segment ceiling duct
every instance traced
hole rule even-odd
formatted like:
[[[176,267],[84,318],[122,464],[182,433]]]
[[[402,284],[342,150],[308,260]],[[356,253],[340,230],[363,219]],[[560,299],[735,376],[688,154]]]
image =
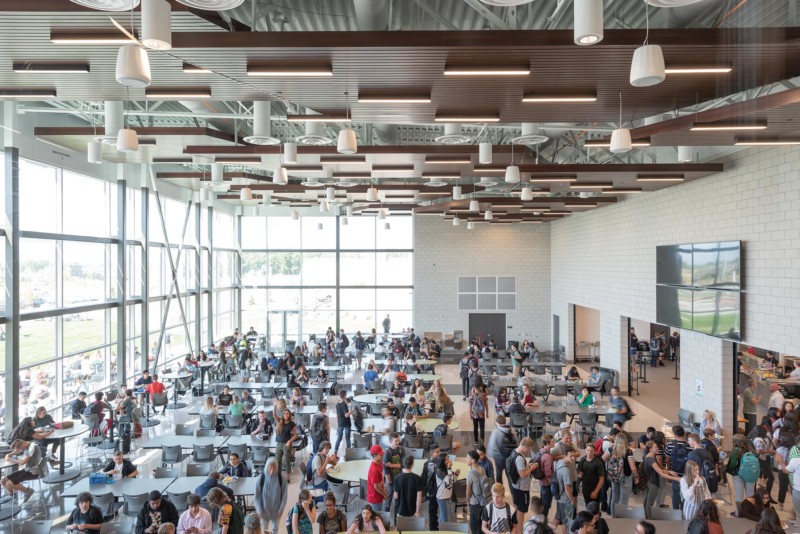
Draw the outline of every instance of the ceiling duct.
[[[182,100],[178,102],[190,111],[206,117],[211,113],[220,113],[220,110],[226,109],[226,105],[222,102],[218,101],[200,100]],[[234,120],[225,118],[212,118],[205,118],[206,123],[220,131],[235,135],[237,134],[235,126]]]
[[[254,101],[253,110],[253,131],[252,135],[242,138],[245,142],[256,145],[279,145],[281,140],[271,135],[271,101]]]
[[[395,125],[387,124],[376,124],[373,128],[374,139],[378,145],[395,146],[400,144],[399,128]]]
[[[446,123],[444,129],[444,135],[434,138],[437,143],[448,145],[457,145],[472,143],[472,137],[461,133],[461,123]]]
[[[124,102],[120,101],[105,101],[104,105],[105,107],[104,123],[105,135],[96,137],[96,140],[109,145],[116,145],[117,139],[117,133],[124,128]]]
[[[540,133],[538,124],[534,123],[522,123],[522,135],[513,139],[512,138],[512,143],[522,145],[538,145],[548,141],[549,137]]]
[[[385,31],[389,29],[389,17],[388,0],[353,0],[358,29],[362,31]]]
[[[332,144],[332,139],[324,134],[324,127],[322,122],[310,121],[306,121],[305,126],[305,134],[301,135],[296,138],[297,143],[313,146],[320,146]],[[305,113],[308,115],[316,115],[318,114],[309,110]]]

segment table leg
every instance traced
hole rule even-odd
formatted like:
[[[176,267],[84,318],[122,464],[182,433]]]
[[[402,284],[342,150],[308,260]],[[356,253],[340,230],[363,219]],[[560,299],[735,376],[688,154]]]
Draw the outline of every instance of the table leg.
[[[8,519],[20,512],[21,508],[13,503],[13,495],[9,500],[10,504],[7,508],[3,508],[2,505],[3,500],[0,500],[0,521]]]
[[[76,469],[65,469],[65,450],[66,446],[65,442],[65,438],[60,438],[60,446],[59,459],[60,465],[58,471],[49,474],[42,479],[46,483],[60,483],[75,479],[80,475],[80,470]],[[0,514],[0,519],[2,519],[2,514]]]
[[[145,417],[140,421],[141,427],[150,427],[157,426],[161,421],[157,419],[150,417],[150,407],[149,396],[146,392],[143,398],[146,405],[146,412]]]
[[[173,402],[166,408],[173,409],[182,409],[188,406],[184,403],[179,403],[178,401],[177,382],[176,378],[173,382],[174,395],[173,396]]]
[[[109,436],[109,439],[97,445],[97,449],[107,450],[116,449],[116,441],[114,438],[114,412],[112,408],[111,413],[111,424]]]
[[[206,368],[204,367],[200,367],[201,379],[200,387],[200,391],[199,393],[201,397],[204,396],[204,379]]]

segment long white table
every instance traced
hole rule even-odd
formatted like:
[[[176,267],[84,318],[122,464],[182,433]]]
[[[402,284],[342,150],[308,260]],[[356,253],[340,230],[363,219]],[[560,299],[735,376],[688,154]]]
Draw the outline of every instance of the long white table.
[[[203,476],[193,476],[189,477],[181,477],[176,479],[167,487],[167,491],[175,494],[189,492],[194,493],[195,489],[203,483],[209,477]],[[256,483],[258,477],[252,476],[250,477],[241,477],[235,482],[226,483],[225,485],[231,488],[236,496],[254,495]]]
[[[201,437],[194,436],[162,435],[150,439],[143,443],[142,447],[145,449],[160,449],[164,446],[180,446],[184,449],[193,449],[193,445],[197,445],[201,446],[208,445],[213,445],[216,449],[224,446],[230,436]]]
[[[175,478],[164,478],[160,479],[148,478],[125,478],[117,480],[111,484],[89,484],[89,477],[86,477],[60,492],[62,497],[75,497],[83,492],[89,492],[95,495],[111,492],[117,499],[122,498],[123,494],[128,494],[135,495],[147,493],[154,490],[157,490],[163,493],[171,483],[175,482]]]

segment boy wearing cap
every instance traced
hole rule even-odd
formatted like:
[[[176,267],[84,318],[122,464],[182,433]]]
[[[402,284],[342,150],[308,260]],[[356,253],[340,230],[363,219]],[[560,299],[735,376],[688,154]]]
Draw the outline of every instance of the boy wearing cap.
[[[170,523],[177,527],[180,518],[175,506],[169,500],[163,499],[160,491],[154,490],[149,493],[148,500],[143,506],[137,517],[135,532],[137,534],[155,534],[162,524]]]
[[[367,499],[368,503],[372,505],[375,510],[382,510],[384,500],[389,496],[384,483],[384,471],[382,462],[384,451],[382,447],[376,444],[371,447],[370,452],[372,459],[369,467],[367,480],[368,482]]]

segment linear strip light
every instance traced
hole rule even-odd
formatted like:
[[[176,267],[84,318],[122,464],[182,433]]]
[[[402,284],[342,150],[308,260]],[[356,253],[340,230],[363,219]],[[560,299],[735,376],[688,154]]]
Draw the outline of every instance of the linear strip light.
[[[435,173],[423,172],[421,176],[423,180],[424,179],[456,179],[461,178],[460,173]]]
[[[587,147],[610,147],[611,145],[610,139],[605,139],[601,140],[589,140],[585,141],[584,146]],[[646,147],[650,146],[650,138],[643,138],[641,139],[633,140],[631,144],[632,147]]]
[[[507,167],[499,165],[494,165],[492,166],[476,166],[474,169],[475,174],[479,175],[494,174],[505,174]]]
[[[536,103],[567,102],[573,102],[577,103],[586,102],[595,102],[597,98],[596,94],[576,94],[572,95],[566,94],[542,94],[531,93],[523,95],[522,102]]]
[[[351,119],[347,113],[340,113],[339,114],[313,115],[299,114],[287,115],[286,120],[289,122],[303,123],[308,122],[350,122]]]
[[[332,65],[316,66],[286,66],[264,65],[247,65],[247,75],[252,76],[277,77],[329,77],[333,76]]]
[[[405,103],[414,104],[431,103],[432,100],[430,95],[421,95],[417,96],[409,95],[401,95],[359,94],[358,99],[358,103],[370,104],[375,103],[375,104],[380,103],[388,104],[395,103]]]
[[[372,172],[413,172],[415,169],[414,165],[372,165]]]
[[[48,62],[14,62],[11,69],[16,73],[31,73],[54,74],[90,73],[90,64],[85,62],[66,63]]]
[[[597,207],[598,204],[595,202],[591,202],[593,203],[565,203],[564,206],[566,208],[590,208]]]
[[[569,176],[543,176],[531,177],[530,180],[531,183],[551,183],[566,182],[571,183],[577,181],[577,176],[573,175]]]
[[[426,156],[425,161],[426,164],[471,164],[471,159],[469,156],[465,156],[461,157],[457,156],[439,157]]]
[[[21,88],[4,88],[0,90],[0,99],[37,99],[54,98],[58,95],[55,89],[37,89],[31,88],[27,89]]]
[[[647,183],[650,182],[682,182],[686,179],[680,175],[649,176],[651,175],[646,176],[638,175],[637,178],[637,182]]]
[[[800,139],[795,138],[793,139],[768,138],[756,139],[735,138],[734,146],[777,146],[800,145]]]
[[[749,130],[762,130],[768,128],[768,123],[765,121],[759,121],[755,122],[722,122],[700,123],[694,123],[690,129],[692,131],[726,131]]]
[[[117,31],[98,31],[94,30],[74,31],[55,30],[50,32],[50,41],[55,44],[66,44],[73,45],[77,44],[96,45],[102,44],[117,45],[131,44],[131,40],[121,33]]]
[[[533,212],[550,212],[552,208],[548,207],[523,207],[520,211],[524,213]]]
[[[523,224],[539,224],[544,222],[541,220],[521,220],[523,221],[519,221]]]
[[[191,74],[210,74],[214,72],[211,70],[196,66],[189,63],[183,63],[182,70],[184,73]]]
[[[573,190],[598,189],[601,189],[613,187],[613,182],[595,182],[593,183],[574,183],[570,184],[569,188]]]
[[[609,188],[601,191],[602,194],[632,194],[641,193],[644,191],[640,188]]]
[[[190,99],[200,99],[211,98],[211,89],[206,87],[187,87],[185,88],[157,89],[146,89],[145,94],[145,98],[177,99],[181,99],[185,98]]]
[[[320,163],[333,163],[331,164],[340,163],[366,163],[366,155],[342,156],[328,156],[322,155],[319,159]]]
[[[215,163],[236,164],[238,163],[243,164],[247,163],[254,164],[260,164],[261,160],[260,156],[219,156],[215,158]]]
[[[445,66],[444,75],[453,76],[524,76],[529,75],[531,71],[529,66],[518,65],[514,66],[505,66],[499,65],[497,66]]]
[[[687,66],[689,65],[681,66],[676,65],[672,66],[666,67],[665,72],[667,74],[726,74],[732,71],[732,66]]]
[[[452,114],[436,114],[434,121],[437,122],[455,123],[474,122],[500,122],[500,118],[498,114],[488,115],[474,115]]]
[[[361,178],[371,178],[371,172],[335,172],[330,175],[334,178],[352,178],[356,179]]]

